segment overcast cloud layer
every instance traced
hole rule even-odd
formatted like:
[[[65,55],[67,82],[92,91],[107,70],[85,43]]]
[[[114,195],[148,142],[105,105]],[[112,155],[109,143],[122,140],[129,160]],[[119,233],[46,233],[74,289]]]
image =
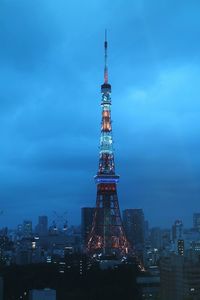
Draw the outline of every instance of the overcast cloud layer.
[[[61,214],[67,210],[70,223],[80,224],[80,207],[95,205],[96,189],[93,179],[98,167],[98,147],[100,131],[100,85],[103,79],[103,49],[104,29],[108,28],[109,46],[109,79],[112,86],[112,113],[115,148],[116,171],[121,175],[118,191],[121,208],[143,208],[151,226],[169,226],[178,218],[183,219],[186,226],[192,226],[192,213],[200,211],[199,197],[200,193],[200,121],[199,117],[200,105],[199,81],[200,75],[200,34],[199,1],[159,0],[76,1],[56,0],[1,0],[0,5],[0,80],[0,133],[1,137],[0,158],[0,210],[4,211],[0,218],[0,226],[10,225],[14,226],[23,220],[29,218],[35,221],[38,215],[45,214],[51,216],[54,210]]]

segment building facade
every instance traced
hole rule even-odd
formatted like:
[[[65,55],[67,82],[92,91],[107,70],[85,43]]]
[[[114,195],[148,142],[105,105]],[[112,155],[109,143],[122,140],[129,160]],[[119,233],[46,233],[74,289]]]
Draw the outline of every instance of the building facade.
[[[28,238],[30,238],[32,235],[32,221],[28,220],[24,220],[22,229],[23,231],[23,237]]]
[[[38,221],[38,225],[36,227],[36,232],[37,232],[39,236],[44,236],[48,234],[48,217],[46,216],[39,216]]]
[[[142,209],[127,209],[123,211],[123,222],[126,234],[128,239],[133,247],[140,249],[141,248],[142,249],[144,244],[145,232],[145,225],[144,214]]]
[[[184,300],[189,299],[196,300],[200,299],[200,264],[199,255],[196,255],[192,252],[188,252],[187,255],[182,255],[172,254],[168,256],[162,258],[160,262],[161,287],[161,300]]]

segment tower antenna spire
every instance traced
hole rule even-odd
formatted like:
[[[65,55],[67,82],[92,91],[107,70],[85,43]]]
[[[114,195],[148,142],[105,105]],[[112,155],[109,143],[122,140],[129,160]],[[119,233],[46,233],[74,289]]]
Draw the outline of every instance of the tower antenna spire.
[[[108,81],[108,74],[107,59],[107,49],[108,45],[107,38],[107,29],[105,29],[105,34],[104,49],[104,57],[105,61],[104,72],[104,83],[106,83],[107,85]]]

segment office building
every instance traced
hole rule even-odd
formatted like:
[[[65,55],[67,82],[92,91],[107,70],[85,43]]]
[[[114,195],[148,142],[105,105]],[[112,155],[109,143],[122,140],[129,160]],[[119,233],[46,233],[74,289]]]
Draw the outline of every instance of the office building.
[[[136,248],[137,249],[142,249],[144,244],[145,225],[144,218],[144,214],[142,209],[127,209],[123,211],[123,222],[126,234],[128,239],[132,246]]]
[[[182,239],[178,239],[177,242],[177,249],[178,255],[184,255],[184,240]]]
[[[172,238],[173,242],[175,242],[179,239],[182,239],[183,237],[183,224],[181,220],[176,220],[173,226],[172,227]]]
[[[46,216],[39,216],[38,221],[38,225],[36,227],[36,232],[37,232],[39,236],[44,236],[48,234],[48,217]]]
[[[23,225],[23,236],[27,238],[33,237],[32,236],[32,221],[28,220],[24,220]]]
[[[152,229],[151,227],[150,238],[152,248],[161,249],[162,247],[162,232],[160,228],[158,227],[153,227]]]
[[[199,255],[195,255],[193,252],[188,252],[187,255],[183,255],[171,254],[169,256],[163,257],[160,262],[161,286],[161,300],[180,300],[189,299],[196,300],[200,299],[200,264]]]

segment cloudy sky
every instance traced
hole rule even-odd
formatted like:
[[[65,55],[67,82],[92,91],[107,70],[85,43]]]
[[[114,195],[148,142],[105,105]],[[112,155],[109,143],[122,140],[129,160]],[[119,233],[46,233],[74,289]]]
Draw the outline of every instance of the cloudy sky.
[[[114,1],[102,0],[55,0],[0,0],[0,134],[1,138],[0,157],[0,208],[3,212],[0,217],[0,226],[14,226],[26,218],[36,220],[38,215],[46,214],[51,217],[53,210],[61,214],[67,210],[69,223],[80,224],[80,207],[95,205],[96,189],[93,178],[97,170],[98,162],[98,148],[100,132],[100,85],[103,80],[103,51],[104,29],[108,28],[109,54],[109,80],[112,85],[112,113],[115,148],[116,171],[120,174],[121,178],[118,188],[119,199],[121,208],[142,208],[151,226],[169,226],[179,217],[187,227],[192,225],[192,213],[200,211],[200,114],[200,20],[199,16],[200,2],[191,0],[118,0]]]

